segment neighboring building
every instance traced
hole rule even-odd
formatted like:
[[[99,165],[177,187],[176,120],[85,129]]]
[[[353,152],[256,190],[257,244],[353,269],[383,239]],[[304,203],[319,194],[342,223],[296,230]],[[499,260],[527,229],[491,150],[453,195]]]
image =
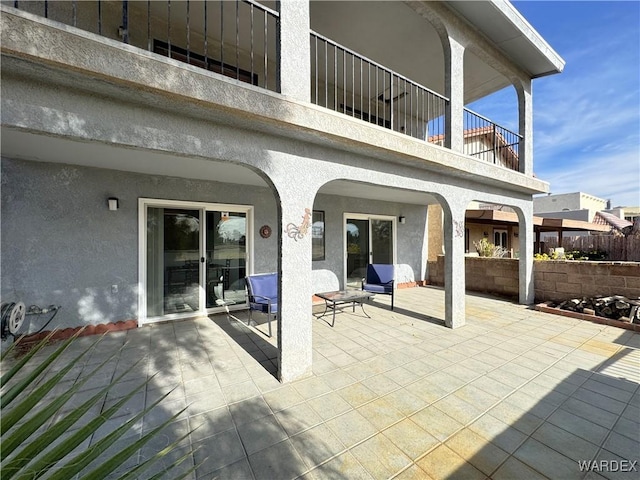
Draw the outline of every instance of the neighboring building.
[[[624,207],[623,214],[624,219],[632,223],[635,223],[636,219],[640,218],[640,206],[636,206],[634,207]]]
[[[464,148],[463,150],[465,154],[511,169],[516,170],[519,162],[517,150],[520,140],[520,136],[502,127],[495,125],[473,128],[474,123],[478,123],[482,124],[489,121],[466,109],[465,113]],[[445,135],[441,134],[427,138],[428,142],[443,146],[445,141]]]
[[[476,252],[474,244],[484,238],[495,245],[503,247],[513,256],[518,256],[520,247],[519,238],[519,226],[517,214],[508,210],[484,209],[467,209],[466,214],[465,247],[467,253],[472,254]],[[557,237],[561,246],[565,230],[573,233],[578,232],[588,234],[601,234],[610,232],[610,227],[601,224],[568,219],[547,218],[540,216],[533,216],[533,223],[535,236],[534,253],[546,253],[544,243],[541,239],[551,236]]]
[[[624,228],[632,226],[633,222],[625,218],[627,211],[634,211],[625,207],[611,208],[611,202],[582,192],[566,193],[534,197],[534,214],[547,218],[566,219],[588,222],[609,228],[599,234],[622,234]],[[583,236],[587,234],[583,229],[573,230],[565,229],[563,235],[569,237]],[[556,234],[547,233],[542,236],[544,240]]]
[[[551,194],[540,196],[535,196],[533,202],[534,214],[540,214],[548,217],[561,218],[569,218],[589,222],[593,221],[596,212],[610,208],[608,201],[582,192],[575,192],[563,194]]]
[[[40,305],[61,304],[54,326],[64,327],[136,319],[139,325],[225,311],[220,298],[237,302],[229,308],[245,308],[243,276],[252,273],[279,271],[279,379],[288,381],[311,373],[312,294],[317,291],[313,271],[332,271],[343,288],[359,276],[367,262],[398,264],[399,283],[425,280],[431,206],[442,205],[446,256],[445,322],[450,328],[465,324],[465,211],[471,200],[508,205],[519,214],[520,302],[533,303],[533,195],[547,192],[548,184],[534,177],[532,149],[532,79],[561,72],[564,62],[509,2],[300,1],[123,2],[2,2],[0,21],[2,64],[2,299]],[[518,96],[519,132],[510,132],[464,108],[467,104],[511,85]],[[465,153],[465,130],[486,128],[499,133],[505,155],[487,157]],[[424,140],[442,135],[442,147]]]

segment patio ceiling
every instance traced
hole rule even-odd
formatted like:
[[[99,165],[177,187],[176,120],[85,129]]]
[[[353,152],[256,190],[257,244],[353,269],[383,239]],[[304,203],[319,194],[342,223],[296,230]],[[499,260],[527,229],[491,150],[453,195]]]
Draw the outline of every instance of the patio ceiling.
[[[11,158],[34,161],[58,163],[117,170],[144,174],[196,179],[268,188],[267,184],[259,175],[248,168],[234,163],[194,157],[179,157],[175,155],[149,150],[142,150],[122,147],[94,142],[81,142],[59,137],[40,135],[33,133],[2,128],[1,147],[2,155]],[[347,181],[335,181],[322,187],[318,193],[411,204],[425,205],[437,203],[436,199],[429,194]]]
[[[267,187],[266,182],[256,173],[245,167],[228,162],[222,162],[199,158],[178,156],[150,150],[142,150],[122,147],[94,142],[80,142],[59,137],[46,136],[10,129],[3,129],[1,147],[3,156],[17,159],[68,164],[125,171],[137,173],[189,178],[255,186]]]

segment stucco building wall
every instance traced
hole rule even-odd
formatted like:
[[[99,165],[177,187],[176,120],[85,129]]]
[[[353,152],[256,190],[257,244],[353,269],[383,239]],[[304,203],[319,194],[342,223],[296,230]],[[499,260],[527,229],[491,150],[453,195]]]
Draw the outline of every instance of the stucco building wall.
[[[150,176],[119,171],[60,164],[15,160],[2,158],[2,299],[44,306],[54,304],[63,306],[51,326],[62,327],[104,323],[137,318],[138,294],[138,197],[204,202],[254,205],[254,226],[256,230],[263,224],[273,224],[276,214],[275,198],[267,188],[238,189],[236,185],[163,176]],[[254,271],[259,272],[275,271],[277,265],[277,238],[262,239],[257,232],[253,232],[255,254]],[[110,195],[119,198],[120,208],[116,211],[108,210],[106,200]],[[112,293],[112,285],[118,285],[118,293]]]
[[[2,158],[2,298],[42,306],[54,304],[63,306],[49,328],[105,323],[138,318],[138,198],[146,198],[246,205],[254,206],[253,231],[248,233],[253,245],[253,272],[258,273],[277,271],[277,234],[265,239],[258,234],[262,224],[277,230],[276,201],[271,191],[264,187],[243,187],[233,184],[156,175],[152,176],[113,170]],[[343,217],[344,212],[406,217],[406,224],[397,224],[396,241],[397,263],[408,265],[417,281],[425,278],[424,255],[426,228],[426,207],[329,195],[318,195],[313,208],[325,211],[325,260],[312,262],[312,269],[327,269],[335,273],[342,288],[344,275]],[[119,210],[108,211],[106,200],[110,195],[119,198]],[[117,284],[117,293],[111,290]]]

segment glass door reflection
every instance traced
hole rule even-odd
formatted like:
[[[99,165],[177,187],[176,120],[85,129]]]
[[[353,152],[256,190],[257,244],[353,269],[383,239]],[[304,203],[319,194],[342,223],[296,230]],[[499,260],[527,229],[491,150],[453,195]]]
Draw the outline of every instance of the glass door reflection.
[[[366,273],[366,267],[369,261],[369,224],[368,220],[356,219],[347,219],[346,230],[347,242],[347,286],[352,287],[358,287]]]
[[[235,304],[244,303],[246,299],[245,286],[247,247],[246,239],[247,227],[247,215],[243,212],[206,211],[206,265],[205,277],[206,307],[210,308],[231,303]]]
[[[199,297],[200,289],[200,210],[160,208],[149,207],[147,218],[147,316],[154,317],[179,313],[197,312],[200,306]]]

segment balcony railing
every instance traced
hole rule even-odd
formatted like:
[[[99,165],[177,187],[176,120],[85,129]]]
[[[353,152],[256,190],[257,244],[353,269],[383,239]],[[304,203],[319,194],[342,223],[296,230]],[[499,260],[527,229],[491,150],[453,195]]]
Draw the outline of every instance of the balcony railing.
[[[279,13],[253,0],[221,1],[126,1],[3,1],[1,3],[53,20],[132,45],[245,82],[279,92],[278,77],[277,39],[279,31]]]
[[[519,171],[519,144],[522,136],[494,123],[488,119],[466,108],[464,110],[464,153],[495,164],[500,165],[513,170]]]
[[[279,91],[279,73],[278,42],[280,26],[279,12],[253,0],[212,0],[190,1],[163,0],[115,1],[18,1],[0,0],[4,4],[168,57],[273,91]],[[433,144],[445,145],[445,117],[449,99],[315,32],[310,33],[311,75],[311,101],[318,105]],[[519,145],[521,136],[465,108],[464,113],[464,154],[519,171]]]
[[[316,33],[311,32],[311,44],[312,102],[316,104],[413,137],[427,141],[433,136],[444,136],[445,118],[447,99],[367,58],[352,51]]]

